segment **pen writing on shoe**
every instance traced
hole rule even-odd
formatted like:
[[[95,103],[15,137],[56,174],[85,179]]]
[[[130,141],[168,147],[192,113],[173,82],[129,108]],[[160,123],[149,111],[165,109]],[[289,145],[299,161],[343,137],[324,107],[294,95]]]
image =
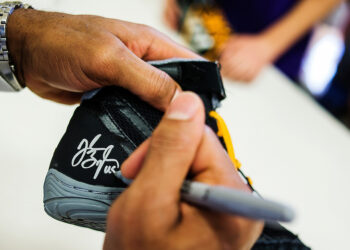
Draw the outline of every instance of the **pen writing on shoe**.
[[[295,217],[295,213],[290,207],[280,203],[263,199],[252,194],[235,189],[222,186],[215,186],[202,183],[185,180],[181,189],[181,198],[186,202],[220,212],[238,215],[254,219],[269,221],[291,222]],[[129,186],[133,181],[122,176],[121,171],[117,171],[116,176]]]

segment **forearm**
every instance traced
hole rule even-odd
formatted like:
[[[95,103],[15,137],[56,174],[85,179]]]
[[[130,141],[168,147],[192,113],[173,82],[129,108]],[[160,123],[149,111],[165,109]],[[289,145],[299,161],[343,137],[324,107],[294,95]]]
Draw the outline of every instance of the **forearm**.
[[[341,0],[302,0],[293,10],[288,13],[277,22],[268,28],[261,34],[264,39],[266,39],[269,43],[274,45],[274,53],[273,57],[276,59],[282,54],[309,30],[312,26],[323,18],[340,3],[343,1]]]

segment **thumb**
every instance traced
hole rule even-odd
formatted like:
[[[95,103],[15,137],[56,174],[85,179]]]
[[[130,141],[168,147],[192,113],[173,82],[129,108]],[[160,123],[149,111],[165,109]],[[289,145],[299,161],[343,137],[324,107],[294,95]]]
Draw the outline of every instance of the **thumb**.
[[[177,95],[168,108],[163,118],[150,139],[147,152],[140,171],[133,183],[132,186],[140,190],[146,190],[151,194],[153,200],[160,199],[164,199],[164,197],[170,197],[179,198],[179,191],[193,161],[204,131],[204,107],[199,97],[193,93],[189,92],[184,92]]]

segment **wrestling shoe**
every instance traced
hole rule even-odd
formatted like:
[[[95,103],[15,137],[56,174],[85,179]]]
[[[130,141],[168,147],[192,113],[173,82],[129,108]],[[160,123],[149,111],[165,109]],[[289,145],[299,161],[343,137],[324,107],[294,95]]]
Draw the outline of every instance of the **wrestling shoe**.
[[[140,144],[150,136],[164,114],[151,106],[123,88],[112,86],[114,87],[105,87],[85,94],[80,105],[75,111],[64,135],[54,153],[44,184],[44,207],[47,214],[60,221],[101,231],[105,231],[106,223],[106,215],[111,204],[127,186],[124,182],[115,176],[123,162]],[[193,91],[199,95],[203,101],[206,113],[206,122],[219,136],[223,144],[226,148],[236,167],[240,166],[239,162],[235,159],[232,146],[224,122],[214,111],[225,97],[225,93],[217,64],[207,61],[175,59],[171,60],[149,62],[154,66],[166,72],[185,90]]]

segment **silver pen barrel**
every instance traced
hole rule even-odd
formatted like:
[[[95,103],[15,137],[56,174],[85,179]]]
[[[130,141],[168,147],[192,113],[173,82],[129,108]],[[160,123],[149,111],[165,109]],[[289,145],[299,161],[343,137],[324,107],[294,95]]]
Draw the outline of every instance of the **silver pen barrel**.
[[[216,211],[226,213],[234,214],[260,220],[269,221],[291,222],[295,216],[294,212],[290,207],[273,201],[265,200],[259,197],[257,197],[249,193],[231,188],[220,186],[213,186],[206,184],[197,182],[185,181],[182,187],[181,196],[184,201]]]

